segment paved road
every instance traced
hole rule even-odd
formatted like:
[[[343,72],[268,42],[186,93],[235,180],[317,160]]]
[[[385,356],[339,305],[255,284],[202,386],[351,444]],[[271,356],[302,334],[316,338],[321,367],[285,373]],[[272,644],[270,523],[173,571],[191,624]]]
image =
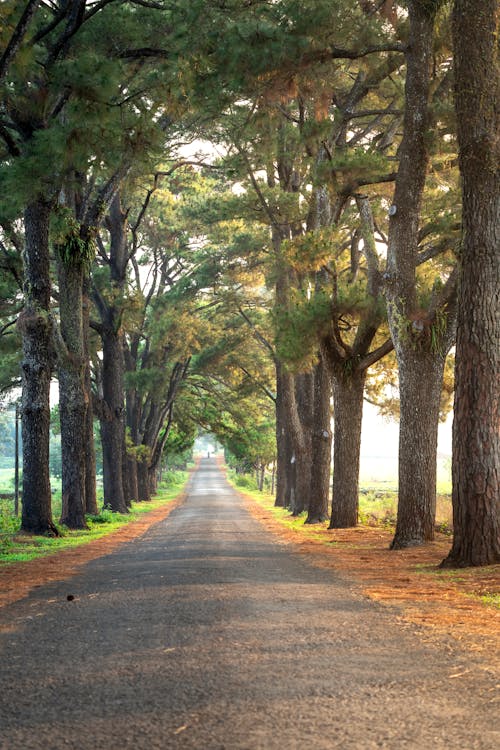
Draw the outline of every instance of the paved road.
[[[397,611],[369,602],[331,572],[314,568],[269,534],[251,518],[213,463],[206,458],[193,478],[187,501],[141,538],[89,564],[66,582],[46,585],[22,601],[0,610],[0,746],[2,750],[97,750],[150,750],[154,749],[247,750],[407,748],[433,750],[490,750],[500,746],[492,680],[479,658],[461,653],[454,643],[428,644],[415,628],[399,623]]]

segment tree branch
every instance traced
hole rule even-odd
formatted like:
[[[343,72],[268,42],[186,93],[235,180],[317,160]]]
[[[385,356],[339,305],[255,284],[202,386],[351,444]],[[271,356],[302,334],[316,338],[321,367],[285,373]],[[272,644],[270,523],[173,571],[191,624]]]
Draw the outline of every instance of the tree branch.
[[[247,323],[253,331],[255,336],[260,343],[268,350],[274,362],[276,362],[276,354],[273,347],[270,343],[257,329],[253,322],[239,306],[238,311],[240,315]]]
[[[388,354],[389,352],[393,350],[394,346],[392,339],[387,339],[382,345],[362,358],[358,364],[358,368],[356,369],[363,370],[368,369],[372,365]]]
[[[9,66],[16,54],[27,32],[29,26],[37,9],[40,0],[29,0],[8,43],[0,59],[0,83],[6,75]]]

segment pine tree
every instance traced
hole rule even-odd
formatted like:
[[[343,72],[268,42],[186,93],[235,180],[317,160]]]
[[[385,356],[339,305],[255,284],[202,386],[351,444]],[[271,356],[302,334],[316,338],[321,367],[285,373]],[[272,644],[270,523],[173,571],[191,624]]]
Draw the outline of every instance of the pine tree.
[[[428,148],[429,104],[434,26],[438,3],[409,2],[409,40],[406,56],[405,112],[402,143],[399,149],[399,164],[392,206],[390,210],[386,291],[390,328],[398,361],[400,398],[399,483],[398,514],[396,532],[392,545],[394,549],[420,544],[433,538],[436,495],[436,462],[437,432],[444,363],[454,335],[454,275],[435,289],[426,308],[419,306],[417,276],[419,231],[422,201],[429,159]]]
[[[453,14],[455,92],[463,207],[463,236],[459,259],[459,311],[456,356],[456,388],[453,433],[453,548],[442,565],[458,567],[498,563],[500,559],[500,514],[498,404],[498,373],[500,352],[499,327],[500,316],[498,290],[500,286],[498,244],[500,233],[500,127],[498,105],[500,90],[500,64],[498,50],[499,15],[495,1],[455,0]]]

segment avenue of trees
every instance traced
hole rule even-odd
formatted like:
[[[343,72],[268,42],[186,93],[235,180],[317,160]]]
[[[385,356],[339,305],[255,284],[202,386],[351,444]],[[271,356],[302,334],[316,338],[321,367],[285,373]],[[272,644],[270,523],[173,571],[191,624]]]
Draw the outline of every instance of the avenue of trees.
[[[83,529],[87,513],[97,513],[95,422],[102,446],[104,505],[125,513],[133,500],[147,500],[155,490],[164,455],[191,446],[199,428],[209,431],[243,464],[262,475],[272,465],[277,504],[313,523],[329,518],[332,530],[358,524],[358,479],[363,402],[367,397],[383,406],[389,400],[388,382],[399,386],[399,503],[393,550],[432,541],[435,527],[437,428],[441,412],[450,408],[449,355],[455,353],[453,452],[453,547],[443,566],[485,565],[500,561],[498,392],[500,199],[498,10],[496,0],[275,0],[8,0],[0,5],[0,389],[5,392],[22,387],[22,531],[58,534],[52,518],[49,460],[51,382],[58,381],[62,472],[62,524]],[[333,453],[333,498],[329,497]]]

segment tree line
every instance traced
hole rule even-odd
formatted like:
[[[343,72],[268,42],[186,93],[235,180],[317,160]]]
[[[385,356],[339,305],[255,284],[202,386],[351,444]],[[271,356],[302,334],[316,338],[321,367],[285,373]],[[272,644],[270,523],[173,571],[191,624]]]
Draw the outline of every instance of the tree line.
[[[499,184],[497,15],[494,0],[379,2],[364,0],[253,2],[193,2],[153,0],[33,0],[2,3],[0,42],[0,208],[2,386],[5,391],[22,381],[23,488],[22,527],[25,532],[58,533],[52,521],[49,470],[50,382],[58,380],[62,455],[62,524],[83,528],[86,514],[97,510],[93,419],[98,418],[103,460],[104,504],[123,513],[134,499],[150,498],[167,441],[187,445],[201,424],[234,452],[261,467],[276,461],[276,503],[314,523],[329,517],[331,529],[356,525],[362,408],[366,397],[382,403],[397,372],[400,422],[398,514],[393,549],[429,542],[434,537],[437,427],[449,387],[449,351],[456,346],[453,448],[454,543],[445,565],[484,565],[500,560],[498,497],[498,220]],[[328,506],[333,441],[333,499]]]

